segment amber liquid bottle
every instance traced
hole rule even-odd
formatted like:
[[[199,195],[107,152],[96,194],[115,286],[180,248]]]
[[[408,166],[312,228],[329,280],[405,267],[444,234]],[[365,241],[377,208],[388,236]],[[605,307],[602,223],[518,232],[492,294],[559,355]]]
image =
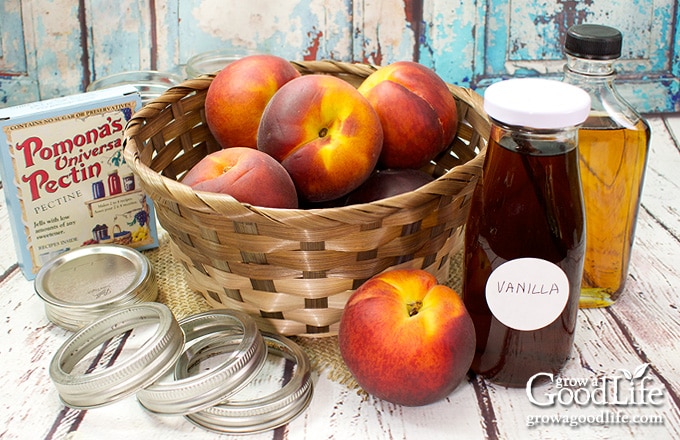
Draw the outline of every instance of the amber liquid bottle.
[[[580,127],[579,136],[580,169],[586,212],[586,222],[588,233],[580,302],[581,307],[597,307],[611,305],[618,299],[624,288],[628,272],[647,160],[650,138],[650,127],[619,94],[614,86],[615,72],[612,64],[621,54],[622,36],[618,30],[610,27],[590,24],[572,26],[568,31],[564,46],[567,57],[564,80],[587,91],[591,97],[591,112],[588,118]]]
[[[472,370],[499,384],[509,386],[525,386],[530,377],[541,372],[557,374],[571,353],[575,331],[585,246],[585,219],[579,176],[576,125],[587,116],[589,105],[588,94],[572,86],[566,91],[581,99],[575,104],[563,103],[564,94],[552,91],[555,81],[547,81],[548,86],[527,79],[506,81],[492,85],[485,94],[485,108],[493,123],[481,178],[474,192],[466,225],[463,288],[464,302],[475,324],[477,347]],[[514,96],[497,98],[494,87],[508,85],[514,81],[522,92]],[[552,112],[548,121],[541,120],[541,111]],[[496,99],[503,101],[503,106],[495,108]],[[502,120],[509,120],[514,125],[508,125]]]

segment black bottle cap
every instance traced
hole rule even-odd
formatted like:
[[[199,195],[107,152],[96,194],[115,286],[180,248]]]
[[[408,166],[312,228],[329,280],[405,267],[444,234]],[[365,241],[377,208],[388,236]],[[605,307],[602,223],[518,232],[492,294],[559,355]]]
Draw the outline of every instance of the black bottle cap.
[[[622,36],[621,32],[614,28],[602,25],[590,24],[581,24],[570,27],[567,32],[564,49],[567,54],[577,57],[582,58],[602,60],[615,59],[620,57],[622,44]]]

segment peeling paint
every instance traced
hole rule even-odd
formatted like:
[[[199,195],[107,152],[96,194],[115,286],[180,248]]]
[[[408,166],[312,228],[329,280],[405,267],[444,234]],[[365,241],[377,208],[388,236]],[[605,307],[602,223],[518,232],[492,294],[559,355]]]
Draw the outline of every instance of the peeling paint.
[[[79,62],[83,47],[80,43],[79,26],[74,29],[64,25],[78,16],[78,4],[68,0],[57,1],[41,3],[39,9],[34,17],[36,34],[43,42],[48,40],[50,44],[36,44],[36,56],[40,61],[39,68],[37,72],[42,96],[61,96],[69,94],[70,90],[81,88],[80,66]],[[71,33],[76,33],[72,37]]]
[[[0,6],[1,11],[0,16],[0,72],[4,72],[4,74],[26,74],[26,63],[24,42],[22,28],[20,2],[19,0],[5,0]]]
[[[399,60],[413,60],[413,43],[417,39],[412,28],[405,26],[406,18],[406,13],[403,0],[379,0],[374,3],[370,1],[358,2],[363,7],[362,28],[362,33],[360,37],[363,41],[362,52],[363,52],[362,61],[380,65]]]
[[[331,53],[347,56],[347,49],[351,43],[351,15],[348,3],[343,0],[320,2],[310,1],[294,1],[290,0],[277,2],[276,7],[266,0],[255,0],[251,2],[225,5],[222,0],[200,0],[191,10],[191,24],[181,24],[190,33],[190,26],[200,30],[205,45],[194,45],[193,53],[224,47],[240,47],[274,53],[284,57],[297,59],[326,58]]]
[[[270,9],[271,4],[265,0],[256,0],[225,5],[224,0],[201,0],[192,9],[192,26],[196,26],[202,33],[225,42],[238,41],[248,42],[254,46],[260,41],[272,39],[277,35],[284,35],[299,28],[299,23],[293,12],[298,3],[287,1],[282,1],[277,5],[276,13],[265,13]],[[289,42],[293,45],[299,45],[300,41],[296,35],[291,35]],[[290,17],[290,20],[283,21],[280,17]]]
[[[447,82],[480,90],[500,78],[516,75],[559,75],[563,64],[561,42],[567,27],[576,22],[604,23],[619,28],[624,35],[623,57],[616,65],[621,82],[626,83],[631,95],[643,103],[641,111],[677,110],[680,85],[679,8],[674,0],[465,0],[251,0],[247,2],[216,0],[120,0],[114,3],[95,0],[52,0],[40,1],[4,0],[0,5],[0,106],[74,93],[84,90],[86,80],[123,70],[156,69],[180,73],[189,57],[208,50],[242,48],[275,54],[291,60],[331,59],[384,65],[399,60],[414,60],[434,69]]]
[[[426,26],[424,34],[425,45],[429,50],[421,50],[419,62],[433,68],[446,82],[462,86],[469,87],[475,64],[475,35],[480,26],[481,18],[484,14],[484,2],[480,2],[481,6],[474,8],[470,7],[471,2],[461,0],[454,2],[443,0],[425,2],[423,16]]]
[[[145,66],[151,66],[151,53],[150,30],[151,30],[149,5],[147,1],[131,0],[119,0],[88,8],[86,13],[89,27],[98,31],[92,34],[90,45],[92,63],[93,79],[115,73],[132,70],[140,70]],[[146,31],[141,36],[139,30],[141,26]]]
[[[406,24],[412,31],[414,36],[412,60],[420,60],[420,46],[427,41],[424,37],[423,32],[424,25],[423,20],[423,7],[422,0],[404,0],[404,8]]]
[[[307,33],[310,43],[305,50],[306,54],[302,57],[306,61],[316,60],[318,55],[319,49],[323,35],[323,32],[314,29]]]

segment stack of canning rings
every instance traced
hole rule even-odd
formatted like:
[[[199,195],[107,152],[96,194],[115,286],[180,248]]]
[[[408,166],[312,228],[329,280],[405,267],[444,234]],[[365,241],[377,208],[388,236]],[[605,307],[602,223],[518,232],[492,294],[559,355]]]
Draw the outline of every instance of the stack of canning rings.
[[[234,310],[214,310],[190,316],[178,321],[164,304],[156,303],[142,303],[119,308],[81,329],[67,340],[55,354],[50,365],[50,375],[63,402],[72,408],[87,409],[105,405],[134,394],[143,407],[154,413],[166,415],[182,415],[199,426],[221,433],[254,433],[276,428],[289,422],[308,407],[312,394],[312,385],[309,360],[298,345],[284,337],[259,331],[253,319],[245,313]],[[126,333],[150,325],[153,329],[140,348],[127,358],[101,369],[88,369],[81,365],[88,354]],[[291,377],[284,377],[284,385],[271,393],[250,398],[240,396],[257,394],[248,388],[257,388],[263,380],[253,380],[265,371],[263,367],[271,356],[295,364]],[[200,363],[213,361],[209,369],[201,370]]]

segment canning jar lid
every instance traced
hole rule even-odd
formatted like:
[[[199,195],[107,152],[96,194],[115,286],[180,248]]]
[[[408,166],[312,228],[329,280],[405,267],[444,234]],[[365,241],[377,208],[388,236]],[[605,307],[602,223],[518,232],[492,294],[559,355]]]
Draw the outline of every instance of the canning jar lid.
[[[160,96],[171,87],[181,84],[184,79],[179,75],[168,72],[164,72],[153,70],[137,70],[135,71],[125,71],[109,75],[99,78],[88,85],[86,90],[89,91],[99,90],[122,85],[131,85],[137,89],[140,95],[143,105]]]
[[[188,78],[195,78],[207,74],[214,74],[221,70],[229,64],[243,57],[258,53],[249,49],[239,48],[222,49],[204,52],[194,55],[187,60],[186,67],[186,74]]]
[[[220,403],[197,412],[184,416],[198,426],[222,433],[251,434],[277,428],[289,422],[305,410],[310,403],[313,391],[309,360],[300,346],[286,337],[264,332],[263,336],[267,346],[268,356],[277,356],[294,363],[294,370],[290,378],[282,377],[284,386],[272,393],[253,398],[242,397],[241,393],[260,387],[267,378],[253,379],[244,389]],[[185,352],[176,363],[176,377],[187,377],[193,364],[205,358],[222,353],[224,347],[218,338],[207,338],[198,343],[190,359]],[[263,370],[257,376],[268,375],[268,379],[271,380],[270,372]],[[282,376],[290,369],[283,367]]]
[[[129,247],[115,244],[98,244],[73,249],[57,256],[41,267],[34,280],[34,288],[38,296],[43,300],[47,317],[52,323],[74,332],[117,307],[156,300],[158,293],[158,289],[154,270],[148,258],[141,253]]]
[[[576,86],[559,81],[540,78],[515,78],[497,82],[488,87],[484,93],[484,109],[489,117],[508,125],[538,129],[561,129],[576,126],[584,122],[590,111],[590,97],[588,93]]]
[[[183,357],[193,357],[192,354],[208,336],[213,344],[219,344],[227,354],[226,359],[210,369],[195,375],[181,378],[175,377],[174,381],[162,378],[149,386],[138,391],[137,398],[145,408],[155,413],[180,415],[195,412],[216,404],[240,390],[260,369],[266,360],[267,350],[263,339],[253,319],[243,312],[225,309],[205,312],[189,316],[179,321],[185,336],[185,349]]]
[[[181,328],[168,307],[159,303],[144,303],[119,308],[75,333],[57,350],[50,364],[49,374],[63,402],[70,407],[80,409],[99,407],[121,399],[154,382],[177,361],[183,350],[184,340]],[[107,364],[105,368],[90,370],[91,366],[82,365],[89,354],[96,360],[115,337],[123,337],[130,330],[140,332],[144,341],[129,355]],[[148,330],[151,334],[147,336],[144,330]]]

